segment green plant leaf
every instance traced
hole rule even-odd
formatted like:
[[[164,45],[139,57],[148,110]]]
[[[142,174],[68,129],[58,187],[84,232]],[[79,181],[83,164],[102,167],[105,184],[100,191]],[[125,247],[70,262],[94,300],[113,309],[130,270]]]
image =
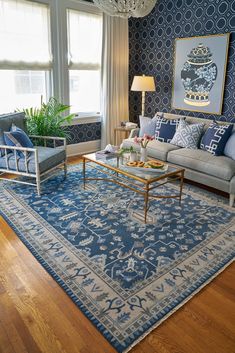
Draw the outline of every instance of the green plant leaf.
[[[22,111],[25,113],[28,132],[33,135],[48,136],[52,136],[65,137],[70,140],[70,135],[68,131],[64,125],[67,121],[69,124],[75,115],[76,114],[70,114],[66,116],[64,114],[70,107],[70,106],[60,103],[55,97],[51,97],[47,103],[42,103],[40,108],[33,107],[22,109],[16,111]]]

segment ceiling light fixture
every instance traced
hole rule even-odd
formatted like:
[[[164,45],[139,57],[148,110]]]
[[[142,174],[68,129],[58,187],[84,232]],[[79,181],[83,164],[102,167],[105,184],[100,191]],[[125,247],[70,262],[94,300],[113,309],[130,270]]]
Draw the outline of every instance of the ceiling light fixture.
[[[122,18],[139,17],[143,17],[149,14],[154,7],[156,3],[157,0],[93,0],[94,4],[100,9],[107,14],[111,16],[122,17]]]

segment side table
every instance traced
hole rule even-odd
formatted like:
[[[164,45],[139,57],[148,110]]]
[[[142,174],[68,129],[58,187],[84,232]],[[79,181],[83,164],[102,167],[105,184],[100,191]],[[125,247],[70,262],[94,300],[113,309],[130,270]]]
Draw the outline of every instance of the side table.
[[[120,126],[116,127],[114,129],[114,142],[116,146],[117,144],[117,136],[118,132],[124,133],[124,138],[128,138],[128,137],[130,133],[132,129],[133,131],[133,127],[131,128],[124,127]]]

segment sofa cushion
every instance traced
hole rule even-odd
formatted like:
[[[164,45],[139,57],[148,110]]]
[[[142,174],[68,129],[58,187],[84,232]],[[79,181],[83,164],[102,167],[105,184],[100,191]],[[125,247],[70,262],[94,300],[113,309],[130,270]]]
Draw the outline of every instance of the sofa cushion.
[[[210,153],[202,150],[184,149],[176,150],[168,153],[167,161],[171,163],[180,165],[187,168],[213,176],[225,180],[230,180],[235,173],[235,161],[225,156],[215,156]]]
[[[178,127],[170,143],[180,147],[183,147],[191,149],[197,149],[199,145],[200,139],[203,132],[204,124],[200,123],[196,124],[190,124],[183,120],[180,120]]]
[[[224,151],[224,155],[233,159],[234,161],[235,159],[235,132],[233,132],[231,136],[229,138],[225,146]]]
[[[168,152],[171,151],[179,149],[179,147],[172,145],[168,143],[161,142],[156,140],[152,140],[154,141],[150,141],[147,146],[147,153],[149,157],[151,157],[162,160],[162,161],[166,161]],[[132,146],[138,151],[140,151],[140,146],[134,142],[134,139],[127,139],[123,141],[122,146],[122,147],[127,148]]]
[[[157,115],[156,120],[155,139],[159,141],[164,142],[170,143],[173,137],[180,122],[180,119],[165,119],[164,117],[158,116]]]
[[[66,156],[65,149],[63,148],[35,147],[38,151],[39,169],[40,173],[42,173],[54,167],[65,160]],[[28,162],[28,169],[30,173],[35,174],[36,170],[34,160],[34,153],[31,153],[31,155],[29,155]],[[16,170],[15,159],[14,155],[15,154],[12,153],[8,154],[8,160],[9,168],[13,170]],[[25,158],[23,157],[18,157],[18,161],[19,171],[22,172],[26,172],[25,162]],[[6,165],[5,156],[4,157],[0,157],[0,168],[5,169],[6,169]]]
[[[181,149],[179,147],[172,145],[169,143],[162,142],[158,141],[154,140],[156,141],[151,141],[148,145],[147,149],[148,153],[148,156],[151,157],[162,160],[163,161],[167,161],[167,156],[170,151]]]
[[[164,113],[162,112],[157,112],[153,118],[146,117],[142,116],[139,117],[140,126],[139,137],[143,137],[145,133],[146,134],[152,136],[157,135],[155,134],[156,128],[156,123],[160,120],[158,119],[163,119],[163,121],[169,121],[166,119],[164,119]],[[173,119],[177,121],[180,119]],[[162,139],[161,141],[163,141]],[[165,142],[167,142],[166,140]]]
[[[207,151],[217,156],[222,155],[226,144],[231,134],[233,128],[233,124],[225,125],[220,125],[215,122],[210,124],[207,130],[203,136],[201,140],[200,148],[203,150]]]
[[[156,118],[157,117],[152,118],[141,116],[139,117],[140,125],[139,137],[143,137],[145,133],[146,134],[152,136],[155,134]]]

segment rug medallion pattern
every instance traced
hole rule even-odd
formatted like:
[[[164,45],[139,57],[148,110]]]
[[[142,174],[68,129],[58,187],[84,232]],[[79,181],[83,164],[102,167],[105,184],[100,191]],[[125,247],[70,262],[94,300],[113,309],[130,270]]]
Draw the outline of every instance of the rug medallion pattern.
[[[184,192],[181,207],[177,200],[152,201],[149,213],[149,223],[145,225],[137,216],[143,212],[143,201],[141,196],[114,184],[102,182],[89,182],[86,190],[83,189],[81,170],[80,166],[70,167],[67,180],[63,182],[60,174],[44,184],[42,198],[38,197],[32,187],[6,184],[0,186],[0,196],[1,214],[16,232],[19,237],[43,266],[63,288],[71,298],[116,349],[119,352],[126,352],[149,332],[182,305],[234,259],[235,210],[223,204],[190,191]],[[172,193],[171,186],[162,186],[164,193]],[[87,173],[95,173],[88,168]]]

